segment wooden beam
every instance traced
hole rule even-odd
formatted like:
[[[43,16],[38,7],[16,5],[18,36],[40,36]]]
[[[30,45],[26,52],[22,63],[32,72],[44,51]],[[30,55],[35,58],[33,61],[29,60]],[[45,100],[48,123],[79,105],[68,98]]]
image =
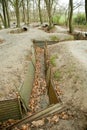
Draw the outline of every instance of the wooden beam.
[[[16,123],[10,126],[3,130],[10,130],[15,127],[17,127],[17,128],[24,124],[34,121],[34,120],[42,118],[54,113],[59,113],[67,109],[67,107],[62,104],[58,104],[60,103],[53,105],[35,114],[31,116],[27,116],[27,117],[22,119]]]

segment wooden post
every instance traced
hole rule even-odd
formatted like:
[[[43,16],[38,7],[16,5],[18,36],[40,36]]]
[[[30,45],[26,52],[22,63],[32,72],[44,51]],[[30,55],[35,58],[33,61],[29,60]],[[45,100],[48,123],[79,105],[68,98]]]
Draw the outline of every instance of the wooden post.
[[[20,98],[18,96],[17,100],[18,98],[18,100],[19,109],[20,113],[22,119],[22,111],[21,107]]]

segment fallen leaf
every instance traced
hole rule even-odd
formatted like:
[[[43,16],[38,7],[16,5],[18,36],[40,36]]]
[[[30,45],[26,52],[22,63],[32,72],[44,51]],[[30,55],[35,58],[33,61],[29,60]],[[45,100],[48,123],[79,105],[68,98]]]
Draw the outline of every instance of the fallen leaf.
[[[29,126],[27,125],[22,125],[22,126],[21,130],[28,130]]]
[[[66,114],[65,113],[62,117],[62,119],[66,120],[67,118],[68,120],[68,115]]]
[[[52,122],[53,122],[57,123],[59,120],[59,118],[56,114],[54,117],[53,115]]]
[[[51,117],[47,117],[48,122],[50,123],[51,121]]]
[[[39,121],[34,121],[33,120],[32,125],[36,127],[41,126],[45,125],[44,124],[44,120],[37,120]]]

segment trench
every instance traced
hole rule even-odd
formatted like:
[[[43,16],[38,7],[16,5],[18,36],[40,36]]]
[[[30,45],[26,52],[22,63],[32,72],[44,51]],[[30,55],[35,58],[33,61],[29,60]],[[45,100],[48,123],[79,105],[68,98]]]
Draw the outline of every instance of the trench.
[[[48,107],[50,104],[54,104],[58,102],[57,97],[55,94],[55,92],[52,86],[53,86],[51,81],[50,79],[50,75],[49,68],[45,67],[47,66],[45,61],[46,61],[47,56],[46,51],[45,45],[46,41],[33,41],[33,46],[31,50],[32,52],[32,57],[30,61],[29,59],[29,64],[26,76],[23,85],[19,88],[21,89],[17,92],[18,94],[18,96],[16,98],[7,100],[0,101],[0,122],[1,122],[11,119],[15,119],[15,120],[23,118],[25,114],[26,114],[28,110],[30,110],[34,113],[39,111],[43,109]],[[30,106],[35,107],[36,107],[36,110],[34,111],[32,111],[31,107],[29,107],[29,104],[31,98],[32,92],[33,94],[34,88],[36,91],[36,97],[38,96],[39,98],[37,102],[35,99],[35,94],[34,97],[34,103],[31,105]],[[53,42],[52,41],[48,42],[48,45],[54,44],[57,42]],[[37,46],[39,48],[39,52],[37,54],[36,51]],[[38,87],[37,85],[35,89],[36,82],[37,84],[38,82]],[[38,89],[38,91],[37,92],[37,87]],[[37,69],[37,73],[36,70],[36,68]],[[38,67],[39,65],[39,69]],[[37,68],[36,67],[37,65]],[[49,86],[51,87],[48,87]],[[40,108],[37,108],[38,107]]]
[[[58,42],[56,41],[46,41],[48,42],[44,41],[34,41],[34,46],[35,48],[39,47],[42,51],[43,49],[43,56],[42,54],[41,59],[44,59],[41,61],[42,67],[40,67],[44,70],[41,72],[44,76],[44,77],[46,84],[47,95],[49,99],[49,105],[59,103],[60,101],[60,100],[57,96],[56,92],[54,88],[55,88],[55,86],[53,82],[53,81],[52,77],[53,79],[52,74],[52,67],[50,65],[49,57],[48,50],[47,46],[50,45],[55,44]]]
[[[33,121],[44,118],[44,117],[57,113],[59,113],[69,110],[69,106],[64,105],[61,101],[61,100],[56,93],[55,89],[55,86],[52,79],[52,74],[51,67],[48,61],[49,58],[47,49],[47,45],[51,45],[52,43],[52,42],[47,44],[47,42],[43,41],[34,41],[33,47],[34,49],[34,54],[32,58],[32,62],[34,69],[34,80],[32,80],[33,84],[32,83],[30,90],[28,86],[26,89],[28,88],[29,90],[29,94],[27,90],[28,95],[28,99],[26,103],[25,102],[26,106],[28,102],[28,111],[29,115],[23,118],[16,123],[13,124],[5,128],[7,129],[4,130],[13,130],[16,126],[16,128],[20,128],[23,124],[31,123]],[[29,79],[27,83],[28,85],[29,83]],[[87,129],[87,125],[85,128],[85,130]],[[27,97],[27,95],[25,98],[26,101]],[[25,96],[25,92],[21,94],[24,94]],[[29,72],[31,71],[28,71],[29,75],[30,74]],[[26,82],[24,86],[26,86]],[[23,91],[25,88],[25,87],[24,87]],[[46,125],[45,128],[46,130]]]
[[[6,130],[10,130],[11,129],[15,126],[25,123],[28,121],[33,119],[34,117],[34,116],[39,118],[38,115],[38,114],[41,114],[42,115],[39,116],[45,116],[51,113],[51,110],[53,113],[57,111],[58,107],[60,112],[61,110],[61,108],[60,101],[55,91],[54,86],[51,75],[51,68],[48,63],[47,61],[48,59],[47,49],[47,45],[55,44],[56,42],[53,43],[51,40],[51,42],[41,41],[33,41],[33,51],[31,61],[29,67],[28,74],[26,78],[25,82],[21,89],[20,94],[22,102],[22,112],[24,109],[25,115],[28,111],[29,116],[28,117],[24,116],[19,122],[13,124],[7,127],[6,126]],[[63,108],[64,109],[65,109],[64,105]],[[54,111],[53,109],[54,107]],[[41,113],[44,113],[42,114]]]
[[[55,104],[59,102],[59,100],[55,91],[54,86],[51,75],[51,68],[48,64],[47,62],[48,58],[47,49],[47,43],[43,41],[34,41],[35,58],[36,59],[35,70],[35,76],[32,90],[31,95],[32,95],[29,102],[29,109],[31,113],[34,113],[46,108],[50,105]],[[51,41],[49,44],[53,44]],[[35,108],[37,109],[34,109]]]

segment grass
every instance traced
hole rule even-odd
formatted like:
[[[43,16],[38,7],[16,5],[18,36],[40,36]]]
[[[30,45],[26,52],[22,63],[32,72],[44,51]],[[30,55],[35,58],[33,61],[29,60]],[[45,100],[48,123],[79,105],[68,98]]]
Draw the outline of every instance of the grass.
[[[62,15],[55,14],[57,15],[53,16],[53,22],[59,25],[64,25],[65,23],[65,15],[62,14]]]
[[[56,66],[56,61],[57,55],[54,55],[50,57],[50,61],[51,65]]]
[[[61,75],[58,69],[56,72],[55,70],[54,77],[57,81],[58,80],[61,78]]]
[[[51,36],[50,35],[50,39],[53,41],[59,41],[59,37],[58,37],[55,35]]]

